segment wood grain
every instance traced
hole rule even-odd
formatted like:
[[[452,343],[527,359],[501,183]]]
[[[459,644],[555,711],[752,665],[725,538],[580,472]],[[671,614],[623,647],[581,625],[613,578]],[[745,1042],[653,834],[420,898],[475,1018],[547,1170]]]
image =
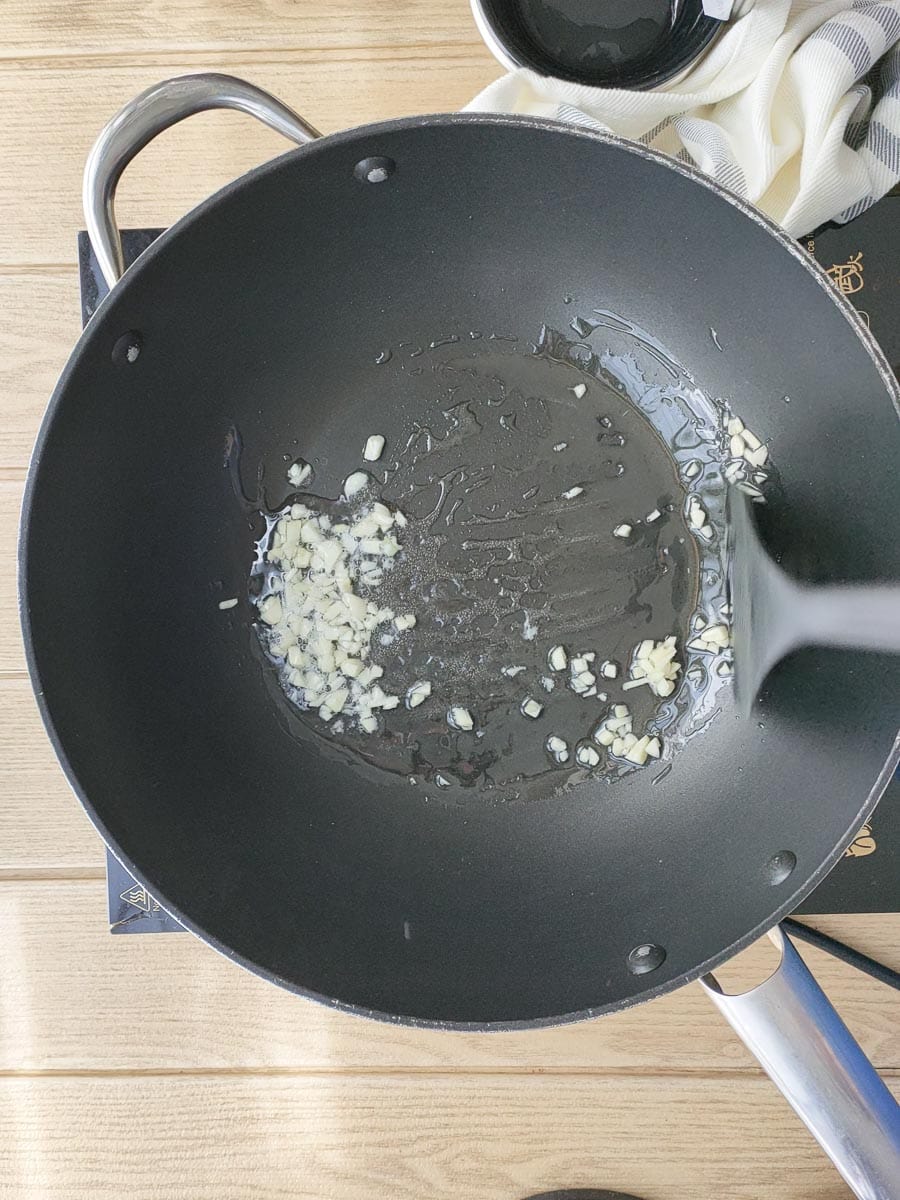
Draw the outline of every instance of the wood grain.
[[[592,1079],[558,1077],[220,1078],[202,1077],[23,1079],[0,1081],[0,1190],[21,1200],[173,1200],[259,1200],[278,1197],[294,1200],[512,1200],[557,1187],[608,1187],[633,1192],[649,1200],[842,1200],[850,1194],[786,1104],[765,1080],[723,1081],[657,1077]],[[134,1036],[140,1036],[139,994],[134,993]]]
[[[5,0],[3,8],[2,58],[16,58],[108,54],[137,56],[167,50],[215,51],[298,47],[321,52],[338,45],[370,50],[385,48],[398,55],[410,47],[477,45],[486,56],[467,3],[434,0],[333,0],[323,3],[294,0],[138,0],[125,6],[108,0]]]
[[[112,937],[107,930],[105,888],[100,881],[0,882],[0,938],[10,970],[0,971],[0,1072],[177,1069],[387,1071],[439,1068],[444,1070],[759,1073],[744,1049],[697,985],[610,1017],[569,1027],[508,1034],[449,1034],[400,1028],[338,1013],[273,987],[232,964],[189,934]],[[900,1071],[900,997],[819,951],[802,951],[874,1063],[885,1071]],[[858,942],[865,927],[868,949],[900,968],[900,916],[831,919],[823,923],[832,932]],[[742,955],[741,965],[748,976],[765,960],[763,946]]]
[[[81,178],[87,151],[101,128],[120,106],[160,79],[198,69],[197,62],[176,58],[157,65],[34,67],[24,71],[0,67],[0,109],[17,112],[17,121],[0,123],[0,160],[18,185],[0,187],[0,265],[58,264],[75,262],[75,233],[81,226]],[[204,67],[241,75],[268,89],[325,132],[404,115],[458,109],[498,73],[482,53],[462,47],[425,46],[406,56],[336,51],[328,55],[304,55],[299,61],[259,63],[213,53],[204,57]],[[226,182],[288,148],[286,141],[243,115],[219,112],[201,114],[167,132],[141,154],[123,178],[118,209],[122,225],[167,226]],[[27,107],[16,100],[23,88],[28,92]]]
[[[20,676],[25,670],[24,652],[22,646],[17,604],[17,582],[16,577],[18,524],[24,486],[20,481],[0,479],[0,680],[11,672]]]
[[[0,679],[0,877],[50,872],[78,877],[89,871],[95,875],[103,873],[105,859],[101,842],[67,783],[43,729],[28,679]]]
[[[50,273],[0,274],[0,308],[4,314],[0,326],[0,413],[0,474],[23,478],[42,416],[56,381],[81,330],[77,272],[74,267]],[[5,521],[10,516],[4,507],[0,512],[0,520]],[[0,620],[7,611],[4,605],[0,611]]]

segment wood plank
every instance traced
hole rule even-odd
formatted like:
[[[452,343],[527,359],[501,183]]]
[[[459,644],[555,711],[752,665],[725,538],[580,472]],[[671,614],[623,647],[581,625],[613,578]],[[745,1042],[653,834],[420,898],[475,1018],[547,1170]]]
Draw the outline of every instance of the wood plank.
[[[18,526],[23,490],[23,482],[16,480],[0,479],[0,676],[12,672],[22,675],[25,669],[25,661],[18,618],[16,577]]]
[[[442,1070],[641,1072],[756,1072],[756,1066],[698,986],[684,988],[670,996],[590,1023],[511,1034],[451,1034],[400,1028],[339,1013],[287,993],[230,963],[191,935],[110,936],[107,929],[103,883],[60,881],[0,883],[0,937],[10,969],[0,972],[0,1071],[46,1071],[191,1069],[363,1071]],[[814,971],[871,1057],[883,1069],[900,1070],[900,996],[822,953],[803,950]],[[865,937],[871,950],[900,968],[900,916],[832,918],[827,926],[853,942]],[[766,955],[759,945],[742,958],[746,971],[755,970]]]
[[[174,59],[163,65],[83,67],[74,63],[65,69],[41,67],[0,70],[0,109],[17,112],[17,120],[0,124],[0,159],[5,165],[4,183],[0,187],[0,264],[51,264],[75,262],[75,233],[83,224],[80,199],[83,164],[94,137],[113,113],[147,86],[169,76],[200,69],[196,60]],[[480,50],[428,45],[399,57],[392,53],[353,52],[310,55],[286,63],[250,62],[216,53],[204,58],[204,67],[243,75],[275,93],[326,132],[392,117],[459,108],[498,73]],[[164,227],[218,188],[255,165],[284,151],[289,145],[277,135],[238,113],[204,113],[171,130],[141,154],[122,180],[118,210],[123,224]],[[27,88],[28,104],[24,107],[17,97]]]
[[[336,46],[400,48],[409,44],[476,43],[480,40],[467,3],[462,0],[450,4],[437,0],[331,0],[325,5],[302,0],[139,0],[126,6],[106,0],[4,0],[2,57],[41,57],[55,55],[111,53],[133,55],[159,50],[182,49],[220,50],[283,47],[322,49]]]
[[[0,680],[0,876],[52,871],[77,876],[88,872],[98,875],[103,872],[105,860],[101,842],[67,783],[43,729],[29,682],[25,678]]]
[[[258,1200],[279,1197],[338,1200],[460,1200],[511,1200],[558,1187],[607,1187],[661,1200],[842,1200],[850,1194],[801,1124],[767,1080],[716,1081],[662,1078],[593,1079],[557,1077],[223,1078],[203,1077],[6,1079],[0,1082],[0,1186],[14,1200],[154,1200],[175,1196],[201,1200]],[[134,1034],[140,1036],[139,994],[135,991]]]
[[[52,273],[0,274],[0,307],[4,315],[0,327],[0,410],[0,472],[24,475],[41,418],[58,376],[80,332],[79,288],[76,269],[71,268]]]

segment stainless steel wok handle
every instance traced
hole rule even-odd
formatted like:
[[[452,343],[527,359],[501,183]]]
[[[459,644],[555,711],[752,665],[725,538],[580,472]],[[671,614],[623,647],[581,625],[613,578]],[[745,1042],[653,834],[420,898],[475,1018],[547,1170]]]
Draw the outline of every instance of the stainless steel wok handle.
[[[825,1150],[850,1188],[860,1200],[898,1200],[900,1196],[900,1107],[826,997],[785,932],[778,927],[768,935],[783,955],[776,973],[759,986],[741,995],[725,995],[712,974],[701,980],[705,990]]]
[[[111,289],[125,271],[121,238],[115,219],[114,204],[117,184],[128,163],[158,134],[190,115],[210,109],[225,108],[247,113],[298,144],[305,144],[320,136],[316,129],[269,93],[245,81],[225,74],[205,73],[173,78],[150,87],[125,106],[110,120],[97,139],[88,155],[83,182],[83,204],[87,231],[103,275]]]

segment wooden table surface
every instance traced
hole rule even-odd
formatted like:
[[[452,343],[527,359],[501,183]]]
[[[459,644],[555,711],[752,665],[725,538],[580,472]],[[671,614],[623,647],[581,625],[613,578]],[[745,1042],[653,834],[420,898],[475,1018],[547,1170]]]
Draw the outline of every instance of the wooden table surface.
[[[499,72],[477,37],[466,0],[4,0],[0,10],[0,405],[0,1196],[43,1200],[306,1197],[319,1200],[512,1200],[555,1187],[610,1187],[634,1192],[648,1200],[829,1200],[849,1194],[807,1133],[696,987],[600,1022],[527,1034],[457,1035],[401,1030],[337,1014],[286,994],[231,965],[191,936],[111,937],[106,928],[103,848],[63,779],[40,725],[24,668],[15,599],[16,526],[29,453],[45,401],[79,331],[76,244],[82,164],[93,137],[116,108],[159,78],[206,67],[240,74],[272,90],[326,132],[372,120],[459,107]],[[277,136],[234,114],[200,115],[147,149],[122,182],[119,210],[124,224],[163,226],[220,185],[283,148]],[[900,997],[815,951],[807,957],[862,1045],[900,1091]],[[900,915],[822,918],[816,923],[900,969]],[[738,966],[757,972],[764,952],[757,947]]]

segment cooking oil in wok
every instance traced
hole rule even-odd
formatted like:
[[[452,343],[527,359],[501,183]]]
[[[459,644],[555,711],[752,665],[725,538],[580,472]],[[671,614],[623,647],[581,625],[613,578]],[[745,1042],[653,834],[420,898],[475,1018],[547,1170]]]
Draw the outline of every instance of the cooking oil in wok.
[[[719,470],[722,411],[651,337],[614,314],[599,310],[575,317],[566,333],[544,328],[532,344],[507,335],[439,338],[379,352],[379,369],[416,376],[416,416],[387,434],[391,453],[380,466],[381,497],[408,517],[403,554],[379,590],[380,601],[396,611],[416,611],[415,637],[384,636],[373,653],[398,695],[419,678],[432,681],[432,695],[420,708],[387,713],[384,734],[364,736],[348,725],[328,728],[309,713],[299,719],[377,770],[408,776],[447,800],[474,788],[502,802],[545,795],[594,775],[610,779],[632,768],[608,759],[591,771],[547,753],[548,736],[562,738],[573,749],[593,732],[613,703],[628,702],[636,731],[661,733],[668,761],[640,768],[661,776],[681,742],[715,717],[725,676],[690,646],[693,620],[716,620],[725,600],[721,540],[700,544],[684,519],[686,490],[701,494],[711,522],[721,530],[724,484]],[[683,680],[672,698],[660,701],[646,687],[622,693],[634,646],[644,638],[660,639],[676,633]],[[565,673],[548,676],[547,651],[561,643],[571,656],[587,652],[616,666],[616,678],[598,680],[597,696],[578,696],[568,687]],[[471,734],[448,728],[447,711],[456,704],[468,708],[476,722]],[[522,714],[529,697],[543,706],[536,720]],[[623,522],[633,527],[628,540],[611,533]],[[264,578],[264,537],[259,569]]]

